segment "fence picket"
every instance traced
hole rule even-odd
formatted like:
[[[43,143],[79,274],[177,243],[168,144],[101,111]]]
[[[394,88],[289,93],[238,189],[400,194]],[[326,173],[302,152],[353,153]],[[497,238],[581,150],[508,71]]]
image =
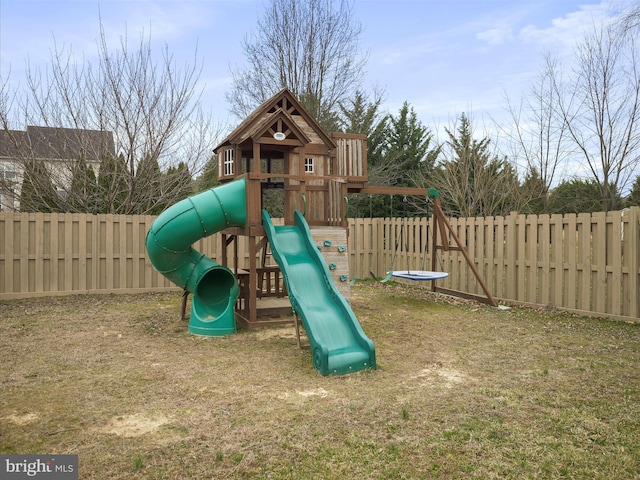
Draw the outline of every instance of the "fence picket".
[[[495,280],[488,285],[495,284],[492,290],[493,294],[499,298],[508,298],[506,289],[505,274],[506,263],[505,258],[506,235],[505,232],[505,217],[494,217],[494,234],[493,247],[495,252],[494,256],[495,258],[494,262]]]
[[[515,246],[516,250],[516,267],[517,271],[516,286],[516,295],[515,299],[518,301],[526,301],[525,293],[526,277],[525,261],[526,261],[526,219],[525,215],[517,215],[517,242]]]
[[[538,267],[537,272],[537,284],[539,291],[539,303],[550,305],[550,288],[552,283],[551,274],[551,256],[550,247],[551,231],[550,218],[546,216],[537,217],[539,224],[539,230],[538,247],[536,251],[538,255],[537,262]]]
[[[563,304],[563,298],[567,299],[563,287],[563,278],[565,274],[564,267],[564,240],[563,217],[557,214],[550,217],[550,236],[548,246],[548,253],[543,252],[543,257],[547,253],[550,272],[549,276],[550,284],[548,289],[549,295],[548,305],[554,306]]]
[[[18,232],[20,238],[18,244],[18,249],[19,253],[17,257],[14,256],[14,262],[18,262],[20,269],[20,291],[32,292],[30,283],[29,272],[33,263],[30,240],[31,238],[36,239],[35,233],[30,235],[31,226],[33,222],[30,218],[26,218],[24,222],[20,221],[20,228]]]
[[[636,208],[632,208],[624,212],[627,219],[623,233],[624,252],[623,257],[624,265],[628,273],[626,280],[623,284],[623,296],[624,306],[623,313],[629,317],[636,318],[640,316],[640,295],[637,295],[639,284],[639,257],[638,250],[640,247],[639,237],[640,237],[638,228],[640,223],[639,218],[640,209]]]
[[[476,233],[476,218],[469,218],[467,219],[463,219],[463,227],[462,232],[464,232],[465,240],[461,240],[466,247],[471,259],[472,259],[477,266],[477,257],[475,237]],[[473,275],[470,275],[469,269],[463,268],[465,278],[463,291],[479,294],[479,287]],[[460,267],[462,267],[461,263]]]
[[[619,315],[623,314],[622,309],[622,262],[613,260],[617,258],[623,260],[622,251],[622,216],[620,211],[610,212],[607,222],[611,227],[611,237],[608,241],[607,263],[610,267],[611,271],[608,280],[608,290],[610,294],[608,300],[607,311],[615,315]]]
[[[524,249],[525,263],[524,267],[525,271],[525,286],[524,290],[525,294],[525,301],[531,303],[535,303],[537,292],[538,265],[537,264],[537,248],[539,244],[538,231],[538,219],[537,215],[530,215],[526,217],[524,226],[525,228],[525,238],[526,246]]]
[[[606,231],[606,215],[603,211],[592,214],[592,243],[591,247],[592,253],[592,284],[594,304],[592,308],[597,312],[606,313],[606,301],[608,290],[606,265],[607,251],[608,245]]]

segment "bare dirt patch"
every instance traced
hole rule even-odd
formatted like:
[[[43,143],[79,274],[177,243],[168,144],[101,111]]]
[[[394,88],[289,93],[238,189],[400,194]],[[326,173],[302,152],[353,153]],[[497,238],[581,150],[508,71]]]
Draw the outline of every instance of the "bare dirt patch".
[[[169,419],[162,416],[154,418],[149,418],[143,415],[130,415],[125,417],[120,417],[112,419],[106,426],[97,430],[103,433],[114,434],[123,437],[135,437],[156,431],[160,427],[168,423]]]
[[[442,384],[447,388],[450,388],[465,381],[465,374],[460,371],[450,368],[444,367],[438,363],[422,369],[419,373],[412,378],[424,386]]]
[[[275,338],[290,339],[295,339],[296,336],[294,328],[291,326],[287,326],[285,327],[266,327],[255,331],[253,334],[258,340],[262,341],[271,339]]]
[[[3,418],[5,421],[10,422],[15,425],[20,426],[27,425],[34,422],[38,420],[39,416],[35,413],[25,413],[20,415],[14,414],[9,415]]]

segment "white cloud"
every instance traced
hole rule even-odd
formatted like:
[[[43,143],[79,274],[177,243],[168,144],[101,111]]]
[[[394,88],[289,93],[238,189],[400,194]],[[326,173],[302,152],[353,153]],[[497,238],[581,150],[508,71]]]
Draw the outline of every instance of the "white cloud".
[[[511,29],[508,25],[504,25],[499,27],[493,28],[476,34],[476,38],[479,40],[484,41],[493,46],[497,45],[501,45],[512,41],[514,37]]]
[[[611,9],[611,4],[608,0],[604,0],[599,3],[580,6],[579,10],[566,14],[565,16],[552,19],[551,25],[546,28],[539,28],[533,25],[529,25],[521,29],[519,35],[522,40],[527,43],[534,43],[549,46],[551,45],[560,50],[571,49],[575,43],[577,39],[583,36],[586,30],[592,26],[606,21],[614,15]]]

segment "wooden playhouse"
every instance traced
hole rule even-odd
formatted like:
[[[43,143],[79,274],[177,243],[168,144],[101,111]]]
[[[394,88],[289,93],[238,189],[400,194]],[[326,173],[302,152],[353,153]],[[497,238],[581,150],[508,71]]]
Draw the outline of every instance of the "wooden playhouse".
[[[251,328],[280,322],[268,316],[283,309],[263,300],[286,297],[286,291],[279,267],[271,260],[268,240],[262,225],[261,212],[265,205],[265,197],[275,190],[281,191],[275,197],[282,200],[281,213],[285,224],[292,224],[295,210],[302,211],[318,246],[332,269],[333,279],[345,298],[349,298],[347,235],[347,194],[361,192],[367,184],[367,143],[364,135],[325,132],[288,89],[283,89],[262,104],[233,130],[213,151],[218,159],[218,179],[221,184],[242,178],[246,181],[247,222],[245,226],[225,229],[222,233],[223,252],[220,260],[223,265],[234,266],[241,288],[236,314],[239,324]],[[249,250],[248,266],[244,269],[238,268],[238,239],[242,236],[247,238]]]

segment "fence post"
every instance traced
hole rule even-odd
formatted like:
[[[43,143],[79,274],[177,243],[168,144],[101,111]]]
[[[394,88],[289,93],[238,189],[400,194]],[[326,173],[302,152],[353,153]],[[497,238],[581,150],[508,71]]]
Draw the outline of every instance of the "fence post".
[[[607,298],[607,304],[606,311],[615,315],[619,315],[623,314],[622,290],[623,285],[622,278],[622,264],[623,260],[622,251],[623,243],[622,234],[623,228],[622,224],[623,220],[621,211],[611,211],[607,217],[607,247],[606,257],[607,263],[606,267],[607,275],[607,285],[609,294]]]
[[[625,211],[625,217],[628,217],[628,221],[623,232],[624,238],[624,248],[623,252],[624,260],[624,264],[627,268],[628,274],[628,280],[626,284],[625,295],[624,299],[625,305],[625,314],[635,318],[640,317],[640,294],[638,296],[640,267],[640,256],[638,253],[638,247],[640,239],[640,215],[640,207],[634,206]]]

